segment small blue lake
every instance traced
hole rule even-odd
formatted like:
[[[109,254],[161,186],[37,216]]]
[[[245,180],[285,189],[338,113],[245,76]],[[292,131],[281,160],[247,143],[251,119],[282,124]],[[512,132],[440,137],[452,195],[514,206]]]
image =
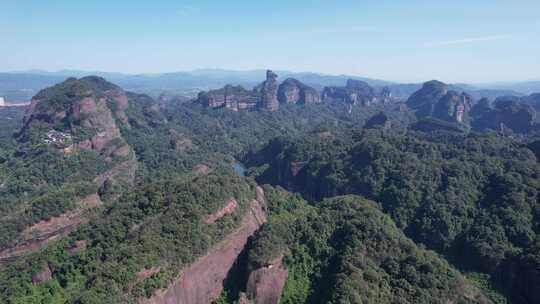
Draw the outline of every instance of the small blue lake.
[[[233,168],[236,173],[240,176],[244,177],[245,175],[246,167],[245,169],[244,165],[238,162],[236,162],[233,164]]]

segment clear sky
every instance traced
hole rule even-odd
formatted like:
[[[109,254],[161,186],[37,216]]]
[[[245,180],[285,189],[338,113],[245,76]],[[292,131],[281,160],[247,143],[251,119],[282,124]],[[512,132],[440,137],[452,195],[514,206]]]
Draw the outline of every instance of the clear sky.
[[[241,70],[267,68],[364,76],[399,81],[420,81],[432,79],[455,82],[470,82],[540,80],[540,0],[429,0],[380,0],[376,1],[312,0],[235,1],[213,0],[185,1],[87,0],[0,0],[0,71],[39,69],[51,70],[72,69],[111,71],[131,73],[166,72],[204,68],[220,68]]]

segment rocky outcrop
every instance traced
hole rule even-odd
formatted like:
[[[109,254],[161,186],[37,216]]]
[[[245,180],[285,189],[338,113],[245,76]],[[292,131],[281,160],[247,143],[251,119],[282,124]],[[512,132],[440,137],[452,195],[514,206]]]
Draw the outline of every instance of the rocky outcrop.
[[[256,92],[247,90],[240,86],[228,85],[221,89],[204,92],[199,93],[197,102],[201,103],[204,107],[217,108],[224,107],[235,111],[243,109],[255,109],[260,99],[260,94]]]
[[[522,102],[520,98],[516,97],[501,97],[496,99],[493,105],[486,99],[482,99],[475,105],[471,111],[471,115],[473,119],[472,128],[480,131],[488,129],[496,130],[505,133],[509,132],[522,133],[526,133],[532,130],[536,116],[536,111],[529,105]]]
[[[288,271],[283,262],[283,256],[279,256],[279,257],[267,265],[250,272],[246,289],[246,296],[247,300],[259,304],[278,304],[281,297],[288,275]]]
[[[238,202],[234,199],[230,199],[225,206],[214,213],[208,216],[206,220],[205,221],[206,224],[212,224],[226,215],[234,213],[238,207]]]
[[[39,272],[35,273],[32,277],[31,279],[33,284],[36,285],[38,284],[49,280],[52,279],[52,272],[49,265],[48,264],[44,264]]]
[[[411,95],[408,99],[406,103],[408,108],[416,112],[418,117],[425,117],[429,116],[433,113],[435,105],[448,91],[448,85],[437,80],[433,80],[423,84],[422,88]]]
[[[95,177],[91,182],[99,188],[98,193],[92,194],[77,200],[75,208],[67,212],[51,218],[39,222],[25,229],[21,234],[17,243],[13,246],[0,250],[0,264],[9,262],[29,253],[37,251],[45,247],[52,242],[59,240],[71,233],[91,219],[91,210],[96,208],[102,205],[102,198],[116,198],[121,194],[115,191],[117,185],[124,186],[133,183],[137,166],[137,161],[133,158],[119,163],[108,171]]]
[[[116,124],[115,116],[121,123],[127,123],[127,117],[125,111],[129,106],[128,97],[123,90],[99,77],[90,76],[79,79],[71,78],[59,84],[41,91],[32,99],[31,105],[27,108],[24,119],[24,126],[19,135],[20,140],[31,140],[33,129],[38,130],[49,129],[47,135],[43,134],[44,142],[51,143],[50,139],[46,138],[52,131],[65,136],[68,140],[57,140],[53,138],[52,142],[59,143],[63,151],[70,155],[77,148],[95,151],[107,157],[126,157],[131,150],[122,137],[119,128]]]
[[[261,99],[261,106],[264,110],[272,112],[277,110],[279,108],[279,104],[277,96],[278,91],[277,74],[270,70],[267,70],[266,75],[266,80],[260,85]]]
[[[375,90],[365,82],[358,80],[349,79],[347,82],[345,87],[325,87],[322,94],[322,99],[326,101],[330,101],[345,102],[354,105],[358,104],[363,105],[370,105],[377,101]]]
[[[464,93],[460,94],[454,91],[449,91],[436,103],[432,116],[442,120],[450,122],[465,123],[468,121],[468,114],[472,106],[472,98],[468,94]]]
[[[208,175],[211,171],[212,173],[212,168],[205,164],[199,164],[195,166],[192,171],[196,174],[199,175]]]
[[[278,89],[278,99],[280,103],[291,104],[311,104],[320,102],[320,97],[317,91],[314,89],[293,78],[288,78],[282,83],[280,85]]]
[[[468,116],[471,109],[473,100],[468,94],[449,90],[447,84],[434,80],[425,83],[422,88],[409,97],[407,101],[407,106],[415,112],[416,116],[420,119],[428,117],[433,117],[440,120],[465,124],[468,123]]]
[[[168,304],[179,303],[188,304],[209,303],[218,298],[223,288],[223,284],[230,270],[233,266],[238,256],[244,248],[248,240],[266,221],[266,217],[263,209],[264,203],[264,199],[260,197],[263,193],[261,188],[257,188],[257,193],[258,199],[252,202],[245,214],[239,228],[233,233],[229,235],[219,244],[212,249],[205,255],[184,269],[178,278],[170,284],[167,289],[157,291],[151,298],[138,300],[139,304]]]
[[[89,221],[88,211],[103,204],[97,194],[92,194],[78,201],[75,209],[55,217],[41,221],[25,229],[22,233],[19,242],[14,246],[0,250],[0,263],[10,261],[16,258],[29,253],[34,252],[43,248],[50,243],[67,235],[83,224]]]
[[[71,254],[74,254],[85,250],[88,244],[89,243],[85,240],[77,240],[73,245],[68,248],[67,247],[67,251]]]
[[[390,103],[394,101],[395,100],[392,92],[390,88],[388,87],[383,87],[379,95],[380,102],[384,104]]]
[[[240,86],[236,86],[228,85],[220,89],[199,93],[196,102],[205,107],[214,108],[227,108],[235,111],[242,110],[260,109],[272,112],[278,110],[279,103],[288,104],[312,104],[321,102],[320,94],[314,88],[310,87],[295,79],[291,78],[287,79],[278,86],[277,75],[269,69],[266,73],[266,80],[257,86],[252,90],[247,90]]]

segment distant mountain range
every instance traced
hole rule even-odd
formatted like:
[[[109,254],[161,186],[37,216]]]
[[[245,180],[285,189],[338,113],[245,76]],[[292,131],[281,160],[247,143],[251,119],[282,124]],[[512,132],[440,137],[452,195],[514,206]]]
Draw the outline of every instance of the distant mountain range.
[[[189,96],[195,96],[199,91],[219,88],[227,84],[238,85],[251,88],[265,79],[265,70],[256,70],[240,71],[217,69],[201,69],[191,71],[155,74],[137,74],[139,75],[95,71],[65,70],[53,72],[34,70],[0,73],[0,96],[4,96],[9,101],[14,102],[30,100],[40,90],[71,77],[81,77],[91,75],[99,76],[115,83],[128,90],[153,96],[157,96],[164,92]],[[286,71],[275,71],[282,80],[292,77],[318,90],[322,90],[326,86],[343,86],[348,79],[361,80],[378,89],[388,86],[395,97],[403,99],[408,98],[414,92],[421,88],[422,84],[418,83],[405,84],[369,78],[347,75],[329,75],[309,72],[301,73]],[[504,95],[521,96],[540,91],[540,81],[530,81],[526,82],[482,84],[478,85],[464,84],[455,84],[450,86],[459,90],[468,92],[475,99],[483,97],[493,98]]]

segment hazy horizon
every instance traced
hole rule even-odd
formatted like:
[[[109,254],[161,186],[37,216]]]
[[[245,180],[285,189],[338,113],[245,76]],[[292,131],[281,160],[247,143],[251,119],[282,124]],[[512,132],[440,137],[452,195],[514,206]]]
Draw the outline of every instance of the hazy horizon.
[[[260,3],[241,1],[230,3],[215,3],[211,1],[161,1],[157,4],[138,1],[117,1],[110,3],[100,0],[87,3],[59,0],[50,2],[6,0],[0,6],[0,37],[6,46],[0,50],[0,71],[41,70],[77,70],[137,74],[150,74],[209,69],[245,71],[269,68],[294,72],[310,72],[332,75],[349,75],[405,83],[413,83],[436,79],[447,82],[479,83],[533,81],[540,80],[540,62],[537,58],[540,48],[540,22],[535,15],[540,9],[540,1],[509,2],[505,1],[454,1],[450,3],[416,1],[308,1]]]

